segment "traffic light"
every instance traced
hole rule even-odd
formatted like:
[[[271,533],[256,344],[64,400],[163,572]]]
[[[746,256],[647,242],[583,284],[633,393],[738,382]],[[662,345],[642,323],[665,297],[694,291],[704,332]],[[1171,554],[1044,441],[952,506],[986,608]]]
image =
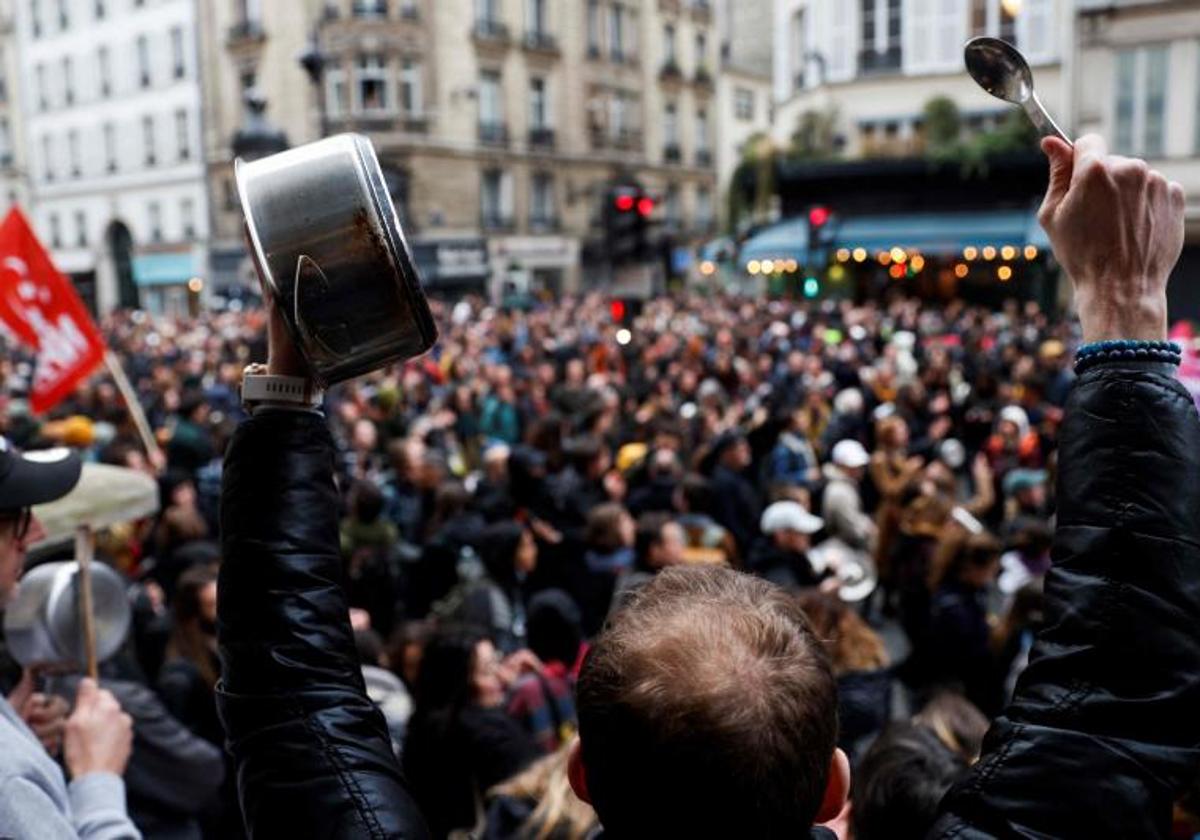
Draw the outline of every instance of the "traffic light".
[[[817,205],[810,208],[808,212],[809,232],[809,244],[810,263],[824,263],[824,250],[830,243],[832,236],[832,225],[833,213],[829,207],[822,205]]]
[[[641,314],[644,306],[644,301],[635,297],[624,297],[622,298],[612,298],[609,302],[609,312],[613,325],[628,326]]]
[[[614,266],[648,259],[650,252],[650,232],[652,225],[652,217],[657,203],[640,185],[630,183],[613,185],[606,194],[603,217],[605,228],[605,241],[607,254]]]

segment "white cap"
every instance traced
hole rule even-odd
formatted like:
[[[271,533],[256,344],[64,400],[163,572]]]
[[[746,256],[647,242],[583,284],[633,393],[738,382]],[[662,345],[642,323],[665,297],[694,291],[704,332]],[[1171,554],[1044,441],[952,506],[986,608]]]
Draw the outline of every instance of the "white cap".
[[[764,512],[761,519],[761,529],[764,533],[769,535],[782,531],[793,531],[808,535],[815,534],[823,528],[825,522],[820,518],[810,513],[799,503],[792,501],[781,501],[770,505]]]
[[[840,467],[852,469],[863,467],[869,463],[870,457],[864,447],[857,440],[847,439],[839,442],[834,446],[831,455],[832,462]]]

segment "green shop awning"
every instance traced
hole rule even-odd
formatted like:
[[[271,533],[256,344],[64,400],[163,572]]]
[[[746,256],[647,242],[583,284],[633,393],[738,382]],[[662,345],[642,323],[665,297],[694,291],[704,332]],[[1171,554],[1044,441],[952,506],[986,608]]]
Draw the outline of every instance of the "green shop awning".
[[[132,265],[135,282],[139,286],[181,285],[186,283],[189,279],[202,273],[199,265],[192,252],[171,254],[150,254],[133,257]]]
[[[1025,210],[1004,210],[868,216],[845,219],[838,225],[835,235],[835,248],[853,250],[861,247],[872,253],[897,247],[931,256],[948,256],[958,254],[969,245],[979,248],[1012,246],[1022,248],[1030,243],[1042,249],[1047,244],[1033,213]]]

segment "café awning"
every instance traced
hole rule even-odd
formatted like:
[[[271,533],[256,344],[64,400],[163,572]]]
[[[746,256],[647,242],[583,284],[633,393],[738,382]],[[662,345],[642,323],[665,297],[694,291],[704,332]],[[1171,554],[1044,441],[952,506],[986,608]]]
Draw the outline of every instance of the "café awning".
[[[1027,210],[997,210],[927,213],[893,214],[842,219],[835,231],[834,248],[852,250],[862,248],[871,253],[890,250],[896,247],[930,256],[953,256],[972,246],[977,248],[1010,246],[1021,248],[1031,244],[1043,249],[1047,244],[1033,213]]]
[[[807,219],[801,217],[785,220],[763,229],[752,236],[743,243],[739,255],[739,261],[744,265],[752,261],[764,261],[793,260],[802,265],[807,261],[809,232]]]

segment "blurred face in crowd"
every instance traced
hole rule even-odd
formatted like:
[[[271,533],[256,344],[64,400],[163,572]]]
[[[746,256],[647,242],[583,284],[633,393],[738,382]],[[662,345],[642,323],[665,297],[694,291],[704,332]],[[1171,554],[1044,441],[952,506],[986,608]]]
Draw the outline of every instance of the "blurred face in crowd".
[[[500,674],[500,661],[498,652],[491,641],[485,639],[477,643],[473,661],[471,682],[476,704],[484,708],[493,708],[502,705],[504,700],[504,689]]]
[[[1044,506],[1047,500],[1046,487],[1044,483],[1036,483],[1019,491],[1016,495],[1017,500],[1022,507],[1029,509],[1039,509]]]
[[[532,532],[525,530],[523,532],[514,557],[514,567],[519,574],[530,574],[536,569],[538,558],[538,547]]]
[[[367,452],[375,450],[378,440],[378,432],[374,423],[367,419],[360,419],[355,424],[353,428],[353,446],[356,450]]]
[[[0,609],[4,608],[15,593],[18,581],[22,574],[28,546],[38,541],[45,533],[41,523],[28,511],[7,511],[0,513]]]
[[[632,516],[626,512],[623,512],[617,524],[619,537],[621,545],[627,547],[631,547],[635,544],[636,538],[636,523]]]
[[[683,529],[677,522],[666,522],[662,528],[658,542],[652,544],[650,548],[649,564],[654,568],[662,568],[682,564],[684,560],[684,553],[686,546],[686,537]]]
[[[802,553],[807,551],[810,546],[810,540],[809,536],[798,531],[788,529],[784,529],[776,532],[773,536],[776,545],[782,549],[794,553]]]
[[[722,462],[729,468],[735,471],[740,471],[746,469],[750,465],[752,458],[752,454],[748,443],[744,440],[739,440],[727,448],[725,452],[722,456]]]
[[[198,594],[200,624],[202,629],[211,635],[215,634],[215,630],[217,618],[217,582],[210,582],[201,589]]]

